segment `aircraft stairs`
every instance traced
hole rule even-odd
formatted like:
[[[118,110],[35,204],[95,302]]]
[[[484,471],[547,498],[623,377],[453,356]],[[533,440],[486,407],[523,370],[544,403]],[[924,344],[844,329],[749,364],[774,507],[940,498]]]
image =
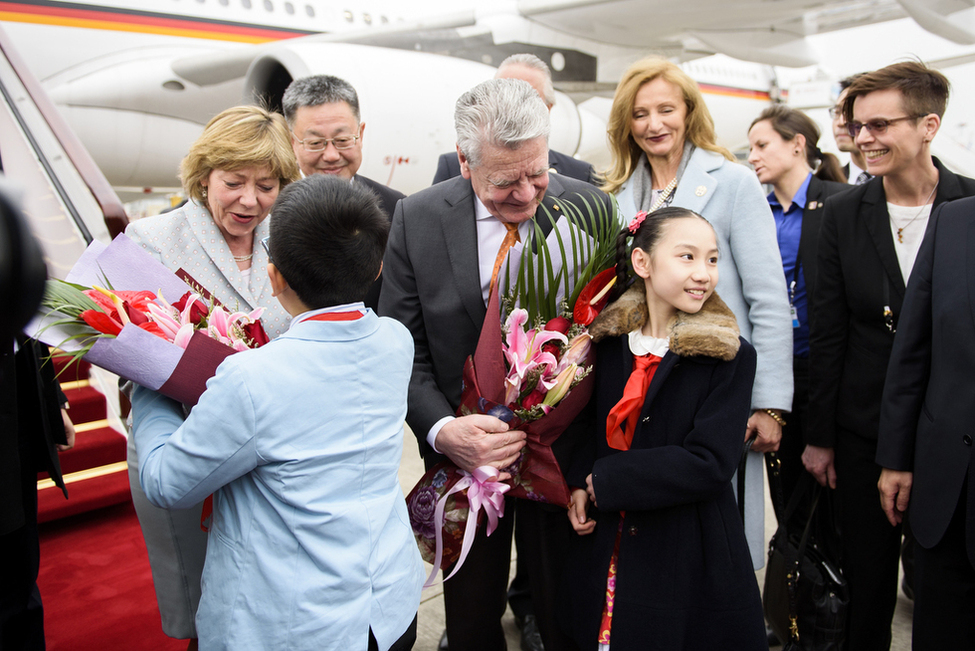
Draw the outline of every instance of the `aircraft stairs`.
[[[118,428],[118,419],[109,420],[110,409],[106,398],[93,383],[90,364],[81,360],[68,365],[64,357],[55,356],[53,360],[61,387],[69,401],[69,413],[76,428],[76,441],[73,449],[60,453],[61,470],[68,492],[68,500],[45,472],[38,476],[38,522],[46,522],[125,502],[130,499],[126,458],[126,437]]]

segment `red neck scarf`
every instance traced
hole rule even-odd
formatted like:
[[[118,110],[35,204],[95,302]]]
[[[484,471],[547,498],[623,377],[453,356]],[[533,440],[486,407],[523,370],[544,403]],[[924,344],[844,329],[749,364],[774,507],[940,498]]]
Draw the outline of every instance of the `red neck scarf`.
[[[622,398],[611,410],[607,419],[606,434],[609,447],[620,450],[628,450],[631,445],[638,419],[644,403],[646,394],[654,374],[662,358],[651,354],[634,357],[634,363],[633,370],[625,386]]]

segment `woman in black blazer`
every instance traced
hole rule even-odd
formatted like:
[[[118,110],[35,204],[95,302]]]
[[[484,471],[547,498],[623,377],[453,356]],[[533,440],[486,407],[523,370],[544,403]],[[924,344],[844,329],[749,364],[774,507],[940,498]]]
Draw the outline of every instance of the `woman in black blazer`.
[[[754,120],[749,130],[749,163],[753,166],[760,181],[773,189],[768,198],[776,225],[779,246],[793,318],[794,355],[793,360],[794,394],[792,408],[783,429],[783,437],[778,451],[784,505],[788,503],[798,481],[805,472],[801,458],[805,443],[809,389],[808,379],[810,300],[814,289],[817,247],[824,202],[827,197],[848,188],[839,161],[834,155],[824,153],[817,147],[821,133],[815,122],[804,113],[781,104],[769,107]],[[790,530],[800,532],[807,515],[811,496],[807,494],[803,505],[796,510]],[[823,535],[828,529],[820,528],[819,542],[824,543]],[[825,521],[832,528],[827,510],[821,510],[826,516]]]
[[[897,573],[901,529],[890,525],[880,508],[877,487],[881,468],[875,461],[882,390],[906,283],[933,204],[975,193],[975,181],[951,173],[930,155],[930,143],[938,130],[948,96],[948,80],[918,62],[898,63],[860,77],[849,87],[843,107],[848,123],[874,179],[827,200],[819,241],[818,266],[810,343],[810,422],[803,462],[821,484],[836,487],[844,569],[850,589],[847,648],[866,651],[889,648],[891,619],[896,601]]]

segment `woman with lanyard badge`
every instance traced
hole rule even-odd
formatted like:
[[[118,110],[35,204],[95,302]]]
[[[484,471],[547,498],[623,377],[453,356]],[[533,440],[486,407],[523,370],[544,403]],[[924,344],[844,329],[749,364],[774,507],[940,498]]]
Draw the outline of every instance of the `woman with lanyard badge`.
[[[806,114],[782,105],[767,107],[749,128],[749,160],[760,182],[772,186],[773,190],[767,197],[775,220],[780,253],[788,289],[793,331],[793,366],[794,394],[791,412],[779,448],[783,497],[786,504],[804,471],[801,457],[804,446],[804,431],[808,401],[809,300],[814,288],[817,241],[825,198],[847,188],[839,161],[834,155],[821,152],[817,145],[820,135],[818,127]],[[795,512],[793,530],[800,530],[808,512],[808,499],[806,505]]]

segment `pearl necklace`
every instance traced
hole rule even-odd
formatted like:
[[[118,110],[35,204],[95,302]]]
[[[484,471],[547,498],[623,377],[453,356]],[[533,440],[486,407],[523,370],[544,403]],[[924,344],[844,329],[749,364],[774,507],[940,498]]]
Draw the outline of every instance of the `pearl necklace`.
[[[253,256],[253,253],[252,253],[245,256],[233,256],[233,260],[236,262],[245,262],[251,260]]]
[[[648,213],[651,213],[659,209],[668,199],[675,189],[677,184],[677,177],[675,176],[660,193],[657,198],[652,204]]]
[[[903,231],[909,226],[917,220],[924,211],[928,203],[933,197],[938,186],[937,182],[928,197],[921,205],[921,207],[917,214],[901,227],[897,227],[897,233],[896,233],[899,243],[904,243],[903,235]],[[896,228],[896,224],[893,224],[893,218],[890,217],[892,223]]]

